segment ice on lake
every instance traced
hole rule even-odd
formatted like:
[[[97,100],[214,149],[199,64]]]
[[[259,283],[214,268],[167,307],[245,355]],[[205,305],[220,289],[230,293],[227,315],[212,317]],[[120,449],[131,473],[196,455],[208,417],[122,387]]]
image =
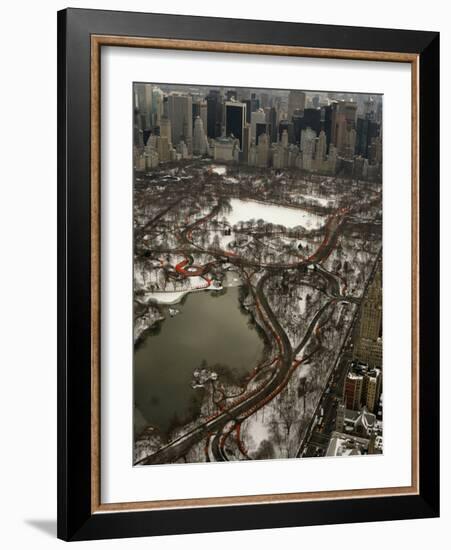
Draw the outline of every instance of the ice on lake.
[[[261,203],[256,201],[230,198],[231,212],[224,215],[228,222],[232,226],[241,221],[257,220],[262,219],[266,222],[287,227],[292,227],[301,226],[310,230],[314,230],[319,228],[324,225],[327,217],[301,209]]]

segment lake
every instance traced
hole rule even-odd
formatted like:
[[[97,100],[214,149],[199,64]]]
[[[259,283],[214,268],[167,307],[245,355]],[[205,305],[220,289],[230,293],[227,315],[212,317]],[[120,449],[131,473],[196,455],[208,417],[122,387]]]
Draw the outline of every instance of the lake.
[[[156,334],[150,334],[136,347],[134,355],[134,371],[135,435],[148,425],[156,426],[165,433],[176,415],[178,419],[188,419],[193,410],[197,410],[204,390],[191,388],[193,371],[205,360],[209,369],[218,363],[228,366],[239,376],[243,376],[250,371],[262,357],[264,346],[263,340],[254,326],[249,324],[250,317],[239,308],[239,287],[228,287],[223,294],[204,291],[189,294],[182,303],[174,306],[182,312],[171,318],[167,308],[163,307],[166,318],[162,323],[160,331]]]

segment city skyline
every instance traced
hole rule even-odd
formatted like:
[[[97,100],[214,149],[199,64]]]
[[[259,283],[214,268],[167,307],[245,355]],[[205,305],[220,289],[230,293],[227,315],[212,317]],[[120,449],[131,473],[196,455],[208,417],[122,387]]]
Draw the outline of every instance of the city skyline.
[[[310,172],[328,175],[342,174],[363,179],[380,179],[382,162],[382,96],[344,92],[322,92],[316,91],[213,87],[205,86],[134,83],[134,116],[135,145],[141,146],[141,152],[135,151],[135,166],[152,168],[159,164],[193,156],[207,156],[223,162],[234,162],[260,167],[295,168]]]

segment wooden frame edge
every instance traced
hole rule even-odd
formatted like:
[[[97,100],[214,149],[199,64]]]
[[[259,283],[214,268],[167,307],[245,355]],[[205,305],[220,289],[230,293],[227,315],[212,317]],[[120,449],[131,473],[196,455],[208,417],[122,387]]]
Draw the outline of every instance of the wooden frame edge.
[[[105,513],[127,511],[162,510],[212,507],[220,507],[234,505],[242,506],[259,504],[294,503],[299,502],[330,501],[344,499],[379,498],[395,496],[411,496],[418,495],[418,492],[411,487],[394,487],[379,489],[369,489],[326,491],[295,493],[288,493],[238,496],[212,497],[135,502],[127,502],[100,504],[92,513]]]
[[[92,34],[91,43],[93,47],[106,46],[141,47],[145,48],[215,52],[228,53],[237,53],[302,57],[383,61],[402,62],[414,62],[418,54],[406,53],[363,50],[316,48],[297,46],[289,46],[215,41],[159,38],[134,37]]]
[[[116,512],[210,507],[214,506],[241,505],[337,500],[342,498],[355,499],[369,497],[381,497],[419,495],[419,311],[419,77],[419,53],[383,52],[258,44],[118,36],[92,34],[91,39],[91,92],[90,96],[91,116],[91,332],[91,514]],[[412,348],[412,425],[411,430],[412,444],[412,481],[410,486],[368,489],[255,495],[133,502],[101,504],[100,472],[100,181],[100,46],[113,46],[251,54],[380,61],[410,63],[412,72],[411,85],[411,110],[412,192],[411,196],[412,218]]]

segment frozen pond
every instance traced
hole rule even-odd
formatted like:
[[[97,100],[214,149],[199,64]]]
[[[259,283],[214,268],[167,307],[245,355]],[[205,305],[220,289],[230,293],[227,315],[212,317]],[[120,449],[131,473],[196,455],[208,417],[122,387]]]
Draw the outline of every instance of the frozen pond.
[[[231,212],[226,215],[227,220],[231,226],[241,221],[248,221],[252,219],[258,220],[261,219],[269,223],[291,227],[301,226],[309,230],[313,230],[323,226],[326,220],[325,216],[315,214],[305,210],[301,209],[261,203],[253,200],[244,200],[233,198],[229,201],[232,208]]]

